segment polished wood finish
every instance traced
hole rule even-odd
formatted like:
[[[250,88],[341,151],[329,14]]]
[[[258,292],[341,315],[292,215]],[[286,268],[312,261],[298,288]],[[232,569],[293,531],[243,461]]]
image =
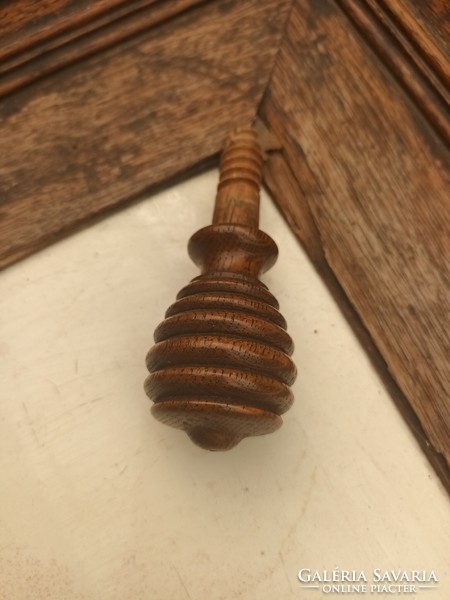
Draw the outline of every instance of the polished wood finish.
[[[263,155],[254,128],[236,130],[230,137],[222,154],[220,177],[212,225],[197,232],[189,241],[189,254],[203,273],[180,291],[175,302],[166,312],[166,318],[155,331],[155,345],[147,354],[147,366],[151,374],[145,384],[146,393],[155,401],[152,412],[157,419],[167,424],[184,430],[197,445],[209,450],[229,450],[245,437],[266,434],[278,429],[282,422],[280,415],[289,408],[293,400],[289,386],[295,381],[296,369],[290,357],[293,351],[293,343],[286,331],[286,322],[278,310],[278,302],[257,277],[272,266],[277,256],[277,247],[270,237],[258,229],[259,189],[262,171]]]

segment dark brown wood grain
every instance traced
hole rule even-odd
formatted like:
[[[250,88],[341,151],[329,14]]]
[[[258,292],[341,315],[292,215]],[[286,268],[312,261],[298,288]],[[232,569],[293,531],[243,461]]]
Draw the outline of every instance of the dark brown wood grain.
[[[163,22],[201,3],[203,0],[172,0],[168,2],[155,2],[155,0],[132,2],[104,14],[90,15],[90,10],[85,16],[91,16],[91,21],[76,23],[77,26],[60,32],[57,36],[46,37],[38,44],[29,48],[25,48],[19,53],[0,63],[0,96],[4,96],[17,90],[93,54],[105,51],[109,48],[150,29]],[[76,13],[71,19],[80,16]]]
[[[335,4],[328,0],[319,4],[304,0],[296,0],[286,35],[261,111],[263,119],[282,144],[283,152],[303,191],[327,261],[387,364],[390,372],[414,410],[435,451],[450,460],[449,348],[449,285],[450,237],[448,228],[449,188],[449,154],[420,113],[412,104],[390,74],[381,67]]]
[[[437,453],[429,441],[428,436],[404,393],[400,389],[392,377],[387,363],[375,345],[369,332],[339,282],[336,275],[328,263],[325,255],[320,233],[311,212],[305,191],[311,183],[307,181],[311,175],[306,164],[294,174],[282,152],[276,151],[270,154],[265,164],[264,173],[264,183],[290,228],[298,238],[340,309],[356,335],[362,348],[366,352],[390,396],[394,401],[400,413],[414,434],[423,451],[450,494],[450,470],[442,454]]]
[[[3,99],[0,104],[2,151],[0,167],[0,266],[5,266],[33,252],[102,211],[139,195],[218,152],[230,127],[251,119],[267,82],[289,6],[287,1],[274,4],[271,0],[235,2],[207,3],[92,56]]]
[[[156,0],[39,0],[15,0],[0,3],[0,37],[2,41],[0,49],[0,61],[25,51],[51,39],[56,40],[63,34],[71,32],[73,36],[77,36],[80,29],[87,24],[91,24],[95,27],[103,23],[103,19],[109,21],[134,10],[139,6],[155,3]]]
[[[364,41],[370,45],[417,105],[445,142],[450,143],[450,95],[449,85],[450,62],[443,56],[433,61],[427,51],[431,47],[426,36],[422,40],[422,45],[418,46],[415,42],[414,35],[420,27],[415,21],[417,28],[411,30],[411,24],[407,17],[411,15],[406,11],[393,13],[387,5],[383,6],[378,0],[335,0],[361,33]]]
[[[437,72],[448,85],[450,81],[449,63],[450,59],[450,49],[449,45],[450,33],[450,6],[447,0],[418,1],[414,0],[377,0],[378,4],[392,16],[399,28],[403,30],[418,50],[425,58],[432,69]]]
[[[450,55],[448,41],[450,34],[450,11],[447,3],[441,0],[437,0],[433,3],[400,1],[396,0],[362,0],[362,3],[372,11],[376,17],[396,39],[406,53],[432,85],[441,84],[441,91],[448,93],[448,86],[450,82]]]
[[[166,312],[166,318],[155,330],[155,344],[147,355],[147,366],[150,373],[145,384],[146,392],[154,402],[152,413],[161,422],[184,430],[195,443],[208,450],[229,450],[246,437],[270,433],[279,428],[282,422],[280,415],[292,405],[293,397],[289,387],[295,381],[296,369],[290,357],[293,351],[293,343],[286,331],[286,322],[278,310],[278,302],[259,280],[259,275],[272,266],[277,256],[277,247],[270,237],[258,229],[259,213],[259,190],[262,171],[263,155],[255,128],[245,128],[234,131],[223,150],[213,223],[194,234],[189,243],[189,255],[201,269],[201,275],[193,280],[177,295],[177,300]]]

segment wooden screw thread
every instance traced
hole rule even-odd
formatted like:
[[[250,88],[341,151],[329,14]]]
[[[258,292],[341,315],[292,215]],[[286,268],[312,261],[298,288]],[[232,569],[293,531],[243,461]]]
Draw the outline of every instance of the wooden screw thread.
[[[165,319],[157,328],[154,335],[156,343],[147,355],[147,366],[150,372],[145,385],[146,392],[153,400],[152,414],[163,423],[183,429],[197,445],[210,450],[224,450],[232,448],[244,437],[269,433],[277,429],[282,422],[280,415],[291,406],[293,398],[290,388],[296,376],[296,369],[290,358],[294,345],[286,330],[286,322],[278,310],[278,302],[257,277],[276,261],[277,247],[271,238],[257,228],[259,215],[259,189],[263,158],[254,129],[241,129],[233,133],[224,149],[213,223],[192,236],[188,248],[191,258],[202,268],[202,274],[180,291],[175,302],[166,312]]]
[[[263,155],[256,132],[253,128],[237,129],[229,138],[222,153],[220,165],[220,175],[213,219],[213,224],[226,223],[236,223],[258,228],[259,214],[260,188],[262,176]]]

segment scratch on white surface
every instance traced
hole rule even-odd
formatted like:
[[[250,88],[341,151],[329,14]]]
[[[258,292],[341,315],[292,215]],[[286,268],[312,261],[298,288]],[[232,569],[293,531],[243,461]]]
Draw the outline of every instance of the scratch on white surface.
[[[315,484],[316,478],[317,466],[315,466],[313,470],[310,478],[308,487],[304,497],[302,508],[297,521],[301,521],[308,507],[310,500],[313,488]]]
[[[307,489],[303,497],[303,502],[298,516],[290,527],[286,535],[281,544],[281,547],[284,548],[287,546],[290,539],[293,535],[301,522],[309,504],[313,488],[315,483],[316,477],[317,466],[315,466],[311,474]]]
[[[29,427],[32,434],[38,446],[41,446],[42,444],[38,435],[32,419],[30,415],[27,407],[25,403],[25,402],[22,401],[22,406],[24,410]]]
[[[82,288],[82,289],[75,292],[75,293],[69,301],[65,308],[66,311],[70,310],[77,300],[79,300],[84,293],[86,292],[85,288]]]
[[[47,378],[46,381],[51,384],[51,385],[55,391],[57,396],[60,399],[58,400],[62,400],[62,397],[58,384],[57,384],[53,381],[51,379]]]
[[[66,409],[61,411],[56,414],[56,419],[59,420],[67,415],[75,412],[75,411],[87,406],[98,403],[102,400],[111,395],[112,394],[104,394],[104,395],[96,397],[92,399],[87,400],[79,404],[75,404],[70,406]]]
[[[119,473],[119,476],[123,475],[128,468],[129,465],[128,464],[124,466]]]
[[[283,556],[281,552],[279,552],[280,563],[281,563],[286,580],[291,591],[292,592],[294,592],[292,585],[291,580],[286,569],[286,567]]]
[[[172,566],[177,575],[178,578],[185,592],[188,599],[191,600],[192,600],[192,598],[187,588],[181,575],[173,563],[171,563]]]
[[[378,463],[370,452],[365,446],[360,443],[357,443],[358,448],[362,451],[369,460],[370,462],[375,468],[382,476],[384,478],[386,478],[386,472],[384,468]]]
[[[76,408],[81,408],[85,406],[94,404],[106,398],[112,394],[104,394],[100,396],[99,396],[76,405]]]

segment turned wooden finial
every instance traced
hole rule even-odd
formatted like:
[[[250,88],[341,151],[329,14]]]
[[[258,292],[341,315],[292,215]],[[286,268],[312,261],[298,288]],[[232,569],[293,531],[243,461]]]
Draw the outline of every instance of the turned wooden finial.
[[[146,393],[154,402],[152,413],[159,421],[184,430],[197,445],[210,450],[228,450],[245,437],[265,434],[277,430],[283,422],[280,415],[292,405],[293,397],[289,386],[295,381],[296,369],[290,357],[293,351],[293,343],[286,331],[286,322],[278,310],[278,302],[257,277],[274,264],[278,254],[277,246],[269,236],[258,229],[259,215],[259,192],[262,172],[263,156],[256,131],[250,127],[235,130],[228,139],[221,157],[220,176],[212,225],[204,228],[193,235],[188,246],[189,255],[201,269],[201,274],[180,291],[175,302],[166,312],[165,319],[156,329],[154,337],[156,343],[148,353],[146,361],[150,373],[145,384]]]

